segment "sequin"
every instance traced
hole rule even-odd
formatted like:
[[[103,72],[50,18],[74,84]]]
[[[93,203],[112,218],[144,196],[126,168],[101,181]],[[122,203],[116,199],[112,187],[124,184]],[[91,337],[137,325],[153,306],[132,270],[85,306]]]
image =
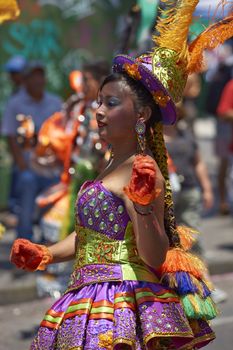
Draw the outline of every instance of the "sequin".
[[[88,190],[87,194],[88,192],[88,195],[92,195],[94,192],[94,188],[90,188],[92,189]]]
[[[96,209],[94,213],[94,215],[97,219],[100,215],[100,210],[98,209]]]
[[[85,216],[88,215],[89,211],[90,210],[86,207],[84,207],[83,212]]]
[[[108,209],[109,205],[107,201],[105,201],[102,206],[103,210],[107,211],[106,210]]]
[[[117,224],[115,224],[113,228],[114,232],[116,232],[116,234],[119,230],[119,225]]]
[[[93,221],[92,218],[89,218],[88,220],[88,224],[91,225],[93,225]]]
[[[96,199],[94,198],[90,200],[89,204],[92,208],[93,207],[96,205]]]
[[[104,199],[105,197],[105,195],[103,191],[100,191],[98,195],[99,200],[100,199]]]
[[[119,205],[117,209],[118,213],[121,214],[124,212],[124,207],[121,205]]]
[[[113,221],[115,217],[114,213],[110,213],[109,216],[109,221],[112,222]]]
[[[102,221],[99,226],[101,230],[104,230],[106,228],[106,224]]]

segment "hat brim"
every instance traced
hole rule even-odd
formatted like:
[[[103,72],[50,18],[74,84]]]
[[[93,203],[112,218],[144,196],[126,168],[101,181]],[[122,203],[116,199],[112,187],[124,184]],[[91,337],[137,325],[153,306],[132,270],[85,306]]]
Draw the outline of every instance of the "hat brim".
[[[144,85],[147,90],[152,93],[156,91],[162,91],[165,95],[169,97],[169,101],[167,102],[165,106],[158,105],[161,111],[163,124],[167,125],[174,124],[176,121],[177,115],[176,108],[171,96],[163,85],[159,80],[144,64],[129,56],[125,55],[117,55],[113,61],[113,72],[120,73],[124,73],[128,74],[124,67],[125,64],[137,64],[141,79],[137,81],[139,81]]]

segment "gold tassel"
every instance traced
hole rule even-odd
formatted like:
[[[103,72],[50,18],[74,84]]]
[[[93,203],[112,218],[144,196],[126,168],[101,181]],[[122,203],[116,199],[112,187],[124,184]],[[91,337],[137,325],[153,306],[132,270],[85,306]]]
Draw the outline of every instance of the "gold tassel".
[[[191,228],[184,226],[178,226],[177,229],[177,231],[179,235],[181,246],[185,251],[187,251],[191,249],[197,238],[193,236],[196,234],[199,234],[199,232]]]
[[[189,62],[187,68],[189,74],[196,72],[200,72],[203,68],[203,51],[207,49],[212,50],[225,41],[233,36],[233,15],[227,17],[221,21],[213,25],[208,28],[195,39],[189,46]]]
[[[188,54],[187,39],[188,35],[189,27],[192,22],[193,13],[199,1],[200,0],[178,0],[174,7],[174,1],[168,0],[162,0],[167,6],[162,12],[156,27],[157,32],[160,34],[152,37],[156,45],[176,51],[179,55],[179,59],[183,60],[187,59]]]

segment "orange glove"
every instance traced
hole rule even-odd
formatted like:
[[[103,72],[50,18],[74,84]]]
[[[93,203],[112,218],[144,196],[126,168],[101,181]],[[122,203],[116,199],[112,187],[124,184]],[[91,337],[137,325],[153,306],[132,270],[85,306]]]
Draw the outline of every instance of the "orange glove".
[[[18,239],[14,241],[11,251],[10,257],[10,261],[15,264],[19,268],[29,271],[44,270],[47,266],[51,262],[53,258],[52,254],[46,246],[42,245],[35,244],[25,239]]]
[[[130,182],[128,186],[124,187],[124,191],[130,200],[141,205],[147,205],[154,201],[155,198],[160,194],[161,190],[155,188],[156,182],[156,169],[153,160],[148,156],[140,155],[136,155],[133,166],[132,174]]]

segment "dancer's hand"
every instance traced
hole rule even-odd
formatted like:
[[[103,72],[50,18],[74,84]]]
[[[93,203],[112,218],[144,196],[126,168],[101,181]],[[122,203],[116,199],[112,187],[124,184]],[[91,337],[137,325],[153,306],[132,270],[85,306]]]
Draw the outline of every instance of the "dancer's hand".
[[[153,161],[149,156],[143,155],[136,156],[134,161],[133,166],[132,174],[130,182],[128,186],[124,187],[124,191],[130,200],[138,204],[143,205],[147,205],[153,202],[156,197],[160,194],[161,190],[156,188],[156,170],[155,165]]]
[[[24,269],[28,271],[43,270],[45,269],[47,265],[51,262],[53,258],[51,253],[47,247],[43,245],[34,244],[28,240],[24,239],[17,239],[13,244],[11,252],[10,257],[11,262],[15,264],[19,268]]]

